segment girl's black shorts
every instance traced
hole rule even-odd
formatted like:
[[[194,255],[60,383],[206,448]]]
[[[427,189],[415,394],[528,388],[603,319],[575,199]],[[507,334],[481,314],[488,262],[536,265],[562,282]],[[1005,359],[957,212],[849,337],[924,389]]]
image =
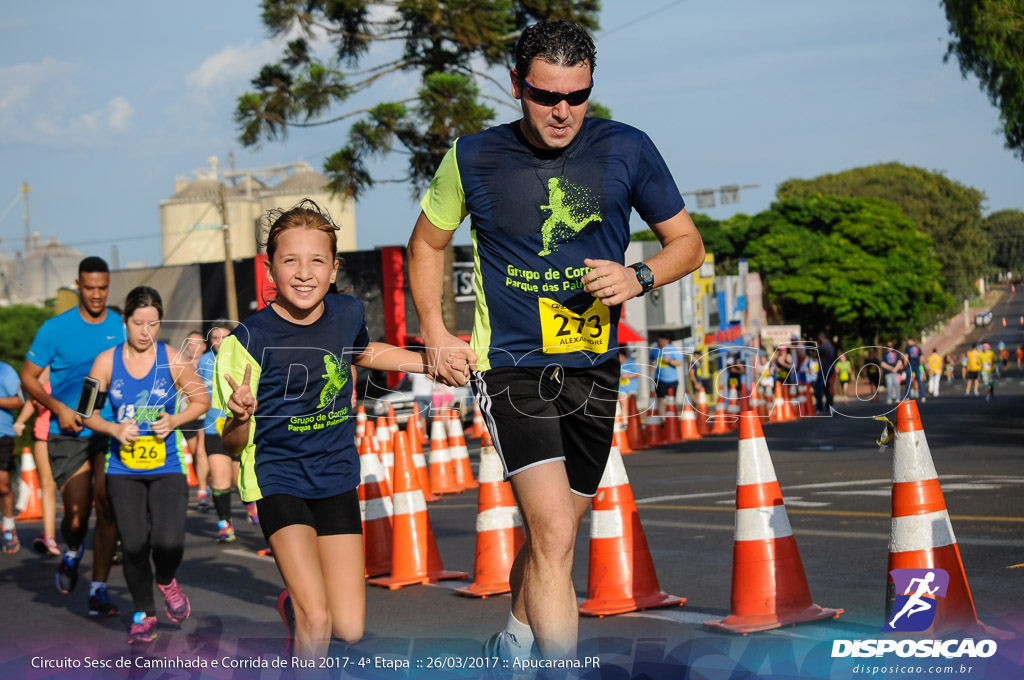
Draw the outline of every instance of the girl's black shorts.
[[[282,493],[272,494],[257,501],[257,508],[260,526],[267,541],[277,531],[291,525],[306,525],[315,529],[317,536],[325,536],[347,534],[362,534],[361,516],[357,490],[353,489],[342,494],[321,499],[305,499]]]

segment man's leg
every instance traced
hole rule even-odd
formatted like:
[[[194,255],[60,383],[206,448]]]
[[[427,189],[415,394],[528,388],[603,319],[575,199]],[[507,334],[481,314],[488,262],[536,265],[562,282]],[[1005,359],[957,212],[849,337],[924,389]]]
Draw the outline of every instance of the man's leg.
[[[525,470],[513,476],[510,481],[523,520],[526,539],[513,564],[510,576],[512,591],[512,613],[519,622],[529,625],[545,659],[563,658],[574,654],[578,635],[578,616],[576,596],[571,575],[575,542],[581,517],[591,503],[591,499],[571,493],[564,464],[559,460]]]
[[[97,583],[105,583],[109,575],[117,539],[117,528],[112,509],[106,491],[106,478],[104,461],[105,449],[92,455],[92,496],[95,504],[96,514],[96,522],[94,531],[93,560],[93,581]]]

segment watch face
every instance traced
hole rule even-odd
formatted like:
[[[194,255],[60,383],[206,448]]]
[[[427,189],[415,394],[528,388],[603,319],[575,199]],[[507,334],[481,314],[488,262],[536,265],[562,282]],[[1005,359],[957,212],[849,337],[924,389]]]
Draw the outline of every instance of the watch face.
[[[653,284],[653,274],[648,266],[640,264],[634,267],[637,274],[637,278],[645,289]]]

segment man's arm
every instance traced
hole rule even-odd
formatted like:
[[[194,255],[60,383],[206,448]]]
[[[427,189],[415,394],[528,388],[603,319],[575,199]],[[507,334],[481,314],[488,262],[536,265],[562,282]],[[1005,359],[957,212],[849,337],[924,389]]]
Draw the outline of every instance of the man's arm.
[[[22,367],[21,376],[22,385],[32,398],[51,411],[53,415],[57,417],[60,428],[69,431],[78,432],[82,429],[81,420],[73,410],[45,391],[39,377],[45,369],[26,359]]]
[[[677,280],[699,268],[704,263],[705,251],[701,237],[687,211],[683,209],[675,216],[665,221],[649,225],[663,247],[659,252],[643,262],[652,270],[655,288]],[[634,270],[617,262],[587,258],[583,263],[592,270],[583,276],[584,289],[601,300],[608,306],[615,306],[641,294],[644,290],[636,277]]]
[[[453,369],[451,362],[460,359],[452,353],[468,358],[471,366],[476,362],[476,355],[469,349],[468,344],[453,335],[444,325],[442,315],[444,252],[454,232],[438,228],[421,212],[408,245],[410,289],[420,322],[420,328],[426,350],[430,374],[450,385],[464,385],[467,381],[466,372]]]

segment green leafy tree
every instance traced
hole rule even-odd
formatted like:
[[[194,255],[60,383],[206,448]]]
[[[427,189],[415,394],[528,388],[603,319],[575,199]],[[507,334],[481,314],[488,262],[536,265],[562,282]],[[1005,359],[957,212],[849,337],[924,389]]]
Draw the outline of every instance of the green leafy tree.
[[[1024,272],[1024,212],[1017,210],[1001,210],[986,217],[982,223],[992,247],[992,255],[991,264],[998,271],[1011,271],[1018,275]]]
[[[971,73],[976,76],[982,89],[999,110],[1006,146],[1019,158],[1024,159],[1024,0],[941,0],[948,21],[951,38],[944,60],[948,61],[951,56],[956,56],[964,79]]]
[[[765,283],[766,307],[772,322],[800,323],[806,330],[827,330],[840,336],[845,346],[881,338],[914,335],[936,319],[951,301],[941,288],[938,261],[929,253],[931,240],[917,230],[896,205],[881,200],[817,197],[783,200],[750,219],[742,251],[736,254],[749,257],[751,270],[760,272]]]
[[[242,145],[251,146],[285,137],[291,128],[320,126],[352,118],[346,145],[327,158],[323,168],[333,191],[355,198],[382,180],[372,176],[368,163],[398,150],[408,156],[407,175],[394,181],[409,181],[415,193],[424,189],[454,138],[482,130],[497,114],[481,101],[490,98],[479,91],[480,81],[492,81],[507,89],[507,81],[498,81],[487,72],[490,67],[509,64],[516,38],[524,27],[541,19],[571,19],[592,31],[598,29],[599,0],[397,0],[373,2],[366,0],[262,0],[262,19],[271,37],[285,36],[298,27],[302,36],[289,42],[279,63],[264,65],[252,82],[254,90],[239,96],[235,114]],[[336,113],[335,108],[345,106],[353,95],[368,89],[387,76],[399,73],[419,73],[421,80],[416,96]],[[318,57],[310,40],[326,34],[334,51],[329,59]],[[400,57],[387,59],[375,46],[395,43],[403,47]],[[607,116],[608,110],[595,102],[592,113]]]
[[[20,373],[21,367],[36,334],[43,323],[53,315],[53,308],[42,308],[23,305],[15,305],[0,308],[0,337],[3,341],[0,345],[0,360],[11,365],[14,369]]]
[[[931,250],[939,260],[944,290],[957,298],[975,294],[974,282],[986,273],[989,245],[982,227],[981,205],[985,198],[982,192],[949,179],[941,174],[898,163],[886,163],[825,175],[810,180],[792,179],[782,183],[777,190],[779,200],[825,196],[882,199],[898,205],[917,228],[932,239]]]

